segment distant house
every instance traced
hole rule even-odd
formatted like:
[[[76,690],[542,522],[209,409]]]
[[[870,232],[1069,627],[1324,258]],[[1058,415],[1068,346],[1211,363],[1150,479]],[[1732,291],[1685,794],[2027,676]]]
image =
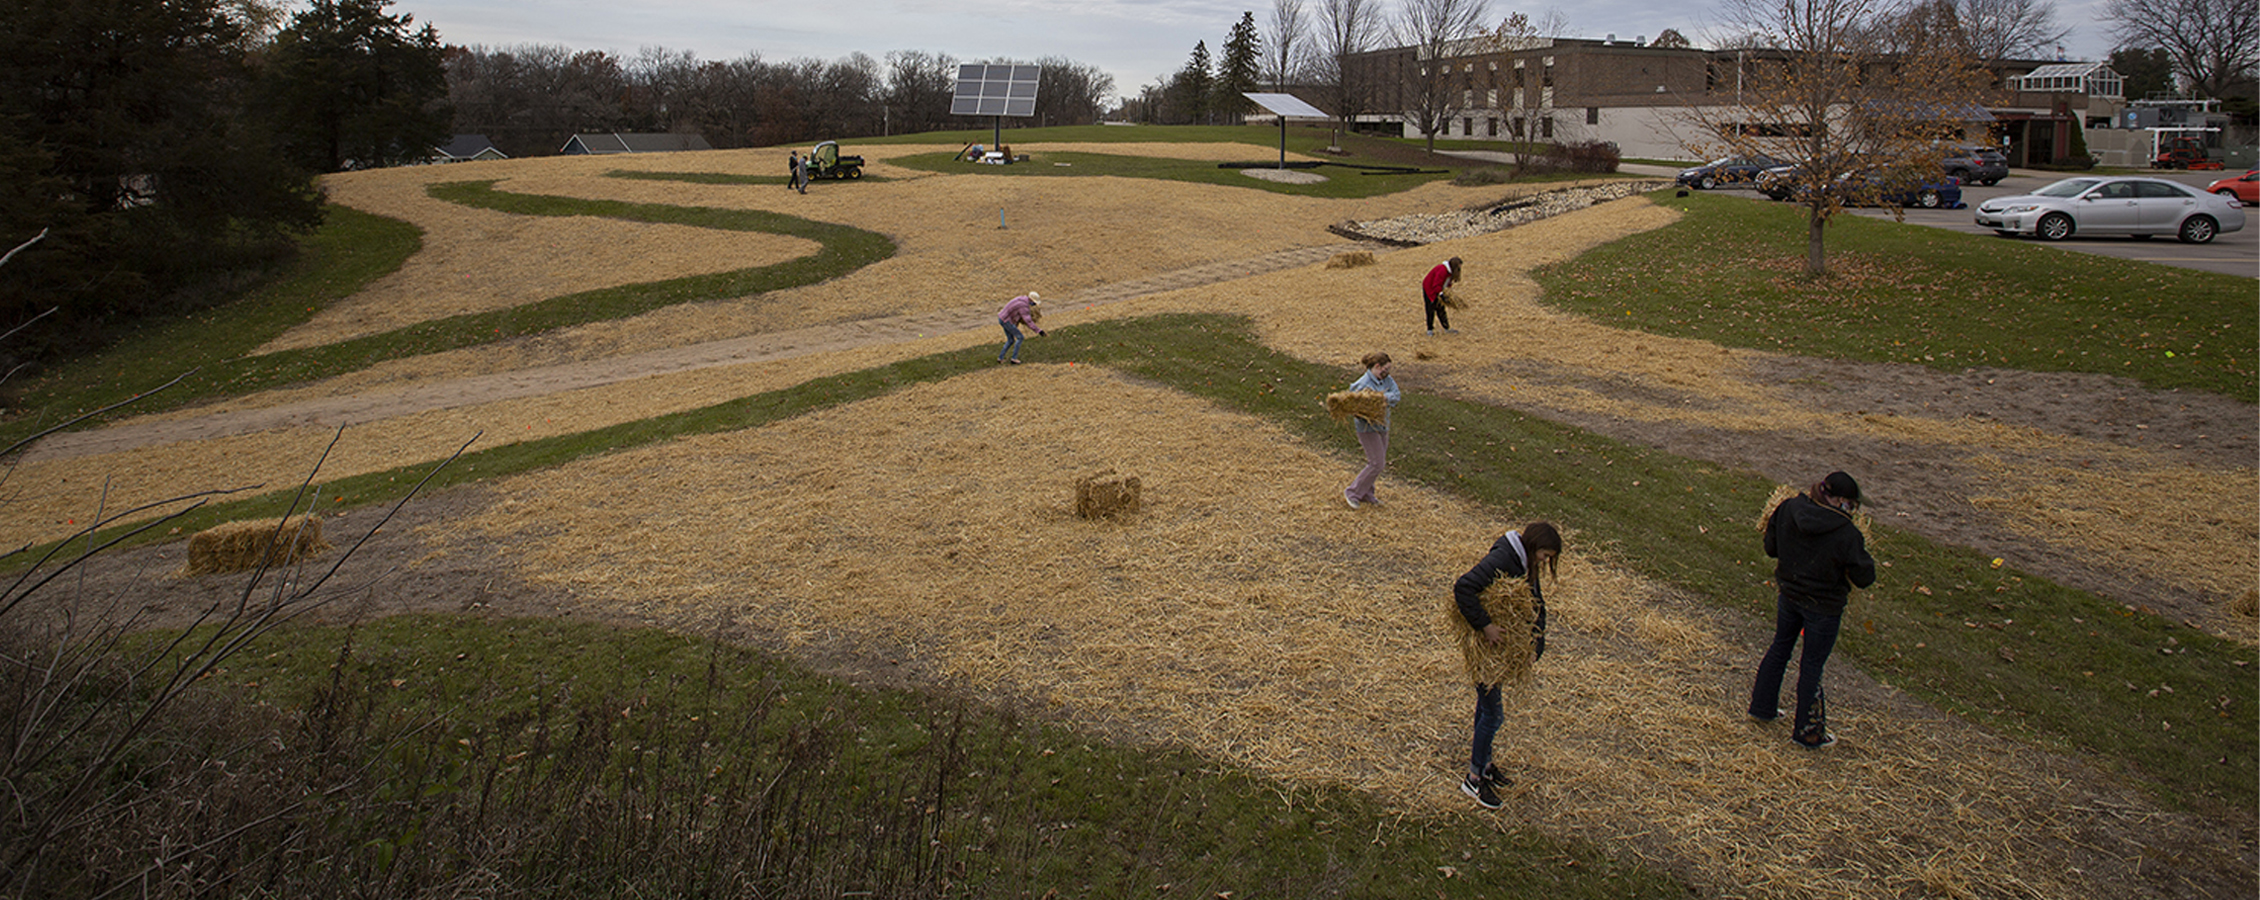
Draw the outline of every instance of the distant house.
[[[508,155],[500,151],[485,135],[469,134],[456,134],[447,145],[435,148],[433,154],[427,161],[434,163],[444,163],[507,159]]]
[[[567,155],[597,155],[637,153],[700,151],[714,149],[701,135],[684,133],[609,133],[605,134],[574,134],[561,149],[559,153]]]

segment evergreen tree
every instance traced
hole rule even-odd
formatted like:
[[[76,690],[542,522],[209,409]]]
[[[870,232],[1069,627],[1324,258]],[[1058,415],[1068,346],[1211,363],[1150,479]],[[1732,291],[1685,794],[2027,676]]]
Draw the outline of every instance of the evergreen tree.
[[[273,138],[246,109],[250,74],[245,65],[246,30],[215,0],[28,0],[0,18],[0,138],[0,253],[47,230],[48,236],[10,261],[0,279],[0,331],[51,308],[61,311],[0,347],[8,359],[87,345],[121,320],[189,300],[239,267],[256,264],[288,248],[288,233],[317,225],[321,208],[306,176],[273,153]]]
[[[437,33],[429,25],[411,32],[412,15],[390,16],[383,11],[392,0],[315,0],[277,37],[266,82],[268,107],[284,137],[285,152],[302,165],[320,171],[337,171],[349,166],[378,167],[422,160],[449,140],[453,119],[444,102],[448,90],[443,51]]]
[[[1234,27],[1224,47],[1214,88],[1216,93],[1213,109],[1229,123],[1238,123],[1240,117],[1253,109],[1253,105],[1242,94],[1259,90],[1263,50],[1252,12],[1243,12],[1242,18]]]
[[[1197,43],[1190,59],[1174,80],[1171,93],[1177,117],[1184,121],[1207,124],[1211,122],[1212,107],[1211,102],[1214,91],[1211,57],[1204,40]]]
[[[2122,95],[2129,100],[2143,99],[2155,92],[2169,92],[2174,89],[2172,59],[2164,49],[2127,47],[2113,51],[2109,57],[2109,66],[2123,78]]]

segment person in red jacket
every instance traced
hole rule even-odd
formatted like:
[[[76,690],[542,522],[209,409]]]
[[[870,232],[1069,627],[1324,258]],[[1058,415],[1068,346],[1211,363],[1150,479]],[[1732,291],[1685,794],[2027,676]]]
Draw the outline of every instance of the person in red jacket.
[[[1444,292],[1460,280],[1462,273],[1462,260],[1455,256],[1431,269],[1423,279],[1422,287],[1428,332],[1432,336],[1440,323],[1447,333],[1457,333],[1449,324],[1447,311],[1442,302]]]

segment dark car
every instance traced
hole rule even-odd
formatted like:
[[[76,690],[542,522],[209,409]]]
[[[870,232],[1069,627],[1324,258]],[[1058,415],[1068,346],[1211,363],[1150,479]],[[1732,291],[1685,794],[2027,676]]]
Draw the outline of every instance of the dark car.
[[[1946,148],[1941,164],[1945,175],[1965,183],[1975,183],[1987,186],[1995,185],[2008,175],[2008,167],[2005,156],[1996,148],[1971,145],[1954,145]]]
[[[1831,189],[1837,192],[1846,206],[1893,205],[1931,209],[1956,209],[1962,207],[1962,189],[1953,177],[1915,180],[1891,180],[1878,172],[1862,175],[1841,175],[1831,180]],[[1773,200],[1780,201],[1803,196],[1807,183],[1798,165],[1783,165],[1764,170],[1754,180],[1755,188]],[[1866,185],[1865,189],[1853,190],[1853,178],[1864,178]]]
[[[1711,189],[1724,185],[1749,184],[1763,170],[1781,165],[1781,161],[1761,155],[1722,158],[1682,170],[1677,177],[1677,184],[1700,189]]]

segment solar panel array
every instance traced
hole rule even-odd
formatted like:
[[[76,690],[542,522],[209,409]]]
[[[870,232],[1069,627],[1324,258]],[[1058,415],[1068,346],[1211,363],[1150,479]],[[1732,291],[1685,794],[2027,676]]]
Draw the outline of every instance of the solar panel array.
[[[951,103],[951,116],[1003,116],[1034,117],[1040,67],[1030,65],[983,64],[961,64],[959,68]]]

